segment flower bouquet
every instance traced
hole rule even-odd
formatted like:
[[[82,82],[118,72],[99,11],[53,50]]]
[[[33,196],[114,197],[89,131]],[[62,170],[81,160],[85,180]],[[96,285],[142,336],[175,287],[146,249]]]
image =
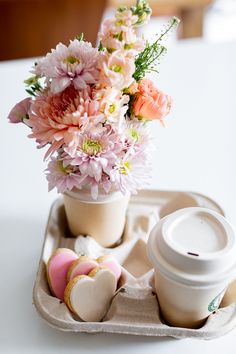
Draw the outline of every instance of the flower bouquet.
[[[85,41],[82,34],[71,41],[68,46],[60,43],[43,58],[36,62],[31,72],[33,75],[25,81],[27,86],[26,91],[31,96],[16,104],[9,114],[9,118],[12,123],[24,122],[31,130],[29,137],[36,140],[38,148],[48,147],[45,157],[48,163],[46,174],[49,190],[56,187],[59,193],[63,193],[68,224],[73,235],[88,234],[94,237],[102,246],[112,246],[121,236],[124,228],[126,208],[130,194],[135,193],[148,183],[150,171],[152,145],[147,122],[158,119],[162,124],[171,107],[171,98],[156,87],[145,75],[156,70],[158,60],[167,51],[162,43],[167,34],[177,25],[179,19],[173,17],[155,41],[151,44],[138,34],[138,28],[149,20],[152,11],[145,0],[138,0],[135,7],[119,7],[113,18],[107,19],[102,23],[98,48],[93,48],[91,43]]]

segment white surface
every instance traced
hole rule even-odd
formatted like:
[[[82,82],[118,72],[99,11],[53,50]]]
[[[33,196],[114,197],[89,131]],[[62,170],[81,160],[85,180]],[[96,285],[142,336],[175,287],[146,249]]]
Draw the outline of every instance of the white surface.
[[[107,334],[94,335],[63,333],[51,328],[39,318],[32,304],[32,290],[43,240],[45,226],[50,205],[56,197],[56,192],[47,193],[47,182],[42,173],[46,166],[43,162],[44,151],[36,150],[34,141],[26,138],[28,132],[27,127],[10,125],[5,118],[15,102],[25,97],[22,81],[28,76],[28,72],[33,60],[25,60],[0,63],[0,86],[1,144],[2,148],[1,159],[0,207],[1,233],[0,263],[1,268],[0,335],[0,353],[95,353],[117,353],[121,352],[138,353],[182,353],[202,354],[211,352],[235,354],[236,330],[221,338],[207,342],[195,340],[176,340],[169,338],[149,338]],[[174,107],[167,121],[167,129],[163,129],[154,124],[153,128],[158,149],[155,155],[155,166],[152,187],[163,189],[193,190],[208,195],[220,203],[232,224],[236,226],[236,174],[235,161],[236,141],[234,137],[236,129],[235,111],[236,53],[236,43],[220,44],[208,44],[186,41],[170,49],[168,55],[162,60],[160,75],[157,79],[158,84],[162,90],[171,94],[174,99]]]

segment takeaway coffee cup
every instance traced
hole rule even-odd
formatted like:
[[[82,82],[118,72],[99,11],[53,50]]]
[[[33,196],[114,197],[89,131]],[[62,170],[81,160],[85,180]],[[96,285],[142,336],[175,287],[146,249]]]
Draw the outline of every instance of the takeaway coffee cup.
[[[231,226],[223,216],[211,210],[198,207],[194,207],[179,210],[165,217],[155,226],[150,235],[147,247],[148,255],[154,267],[155,275],[155,287],[161,312],[166,322],[172,325],[180,327],[198,328],[203,324],[205,320],[211,313],[217,309],[224,295],[226,289],[229,284],[236,276],[236,240],[235,235]]]

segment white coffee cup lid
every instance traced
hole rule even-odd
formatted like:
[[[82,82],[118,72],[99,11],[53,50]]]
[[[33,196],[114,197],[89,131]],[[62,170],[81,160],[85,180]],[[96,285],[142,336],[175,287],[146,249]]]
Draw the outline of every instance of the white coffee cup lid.
[[[224,217],[214,211],[205,208],[195,207],[179,210],[165,217],[155,226],[150,235],[147,246],[149,258],[155,267],[172,279],[183,283],[195,285],[208,285],[220,282],[225,279],[226,283],[232,280],[236,275],[236,239],[232,227]]]

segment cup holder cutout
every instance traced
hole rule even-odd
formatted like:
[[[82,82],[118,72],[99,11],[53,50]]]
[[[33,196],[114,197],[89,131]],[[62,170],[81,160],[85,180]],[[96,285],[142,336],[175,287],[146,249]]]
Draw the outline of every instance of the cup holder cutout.
[[[147,256],[146,245],[144,241],[140,239],[140,240],[137,241],[127,257],[122,265],[128,272],[136,278],[138,278],[145,274],[151,269],[153,268]]]
[[[134,221],[133,228],[135,232],[140,232],[140,231],[144,232],[148,232],[150,223],[150,221],[149,217],[144,215],[145,216],[139,215],[141,216],[136,217]]]

